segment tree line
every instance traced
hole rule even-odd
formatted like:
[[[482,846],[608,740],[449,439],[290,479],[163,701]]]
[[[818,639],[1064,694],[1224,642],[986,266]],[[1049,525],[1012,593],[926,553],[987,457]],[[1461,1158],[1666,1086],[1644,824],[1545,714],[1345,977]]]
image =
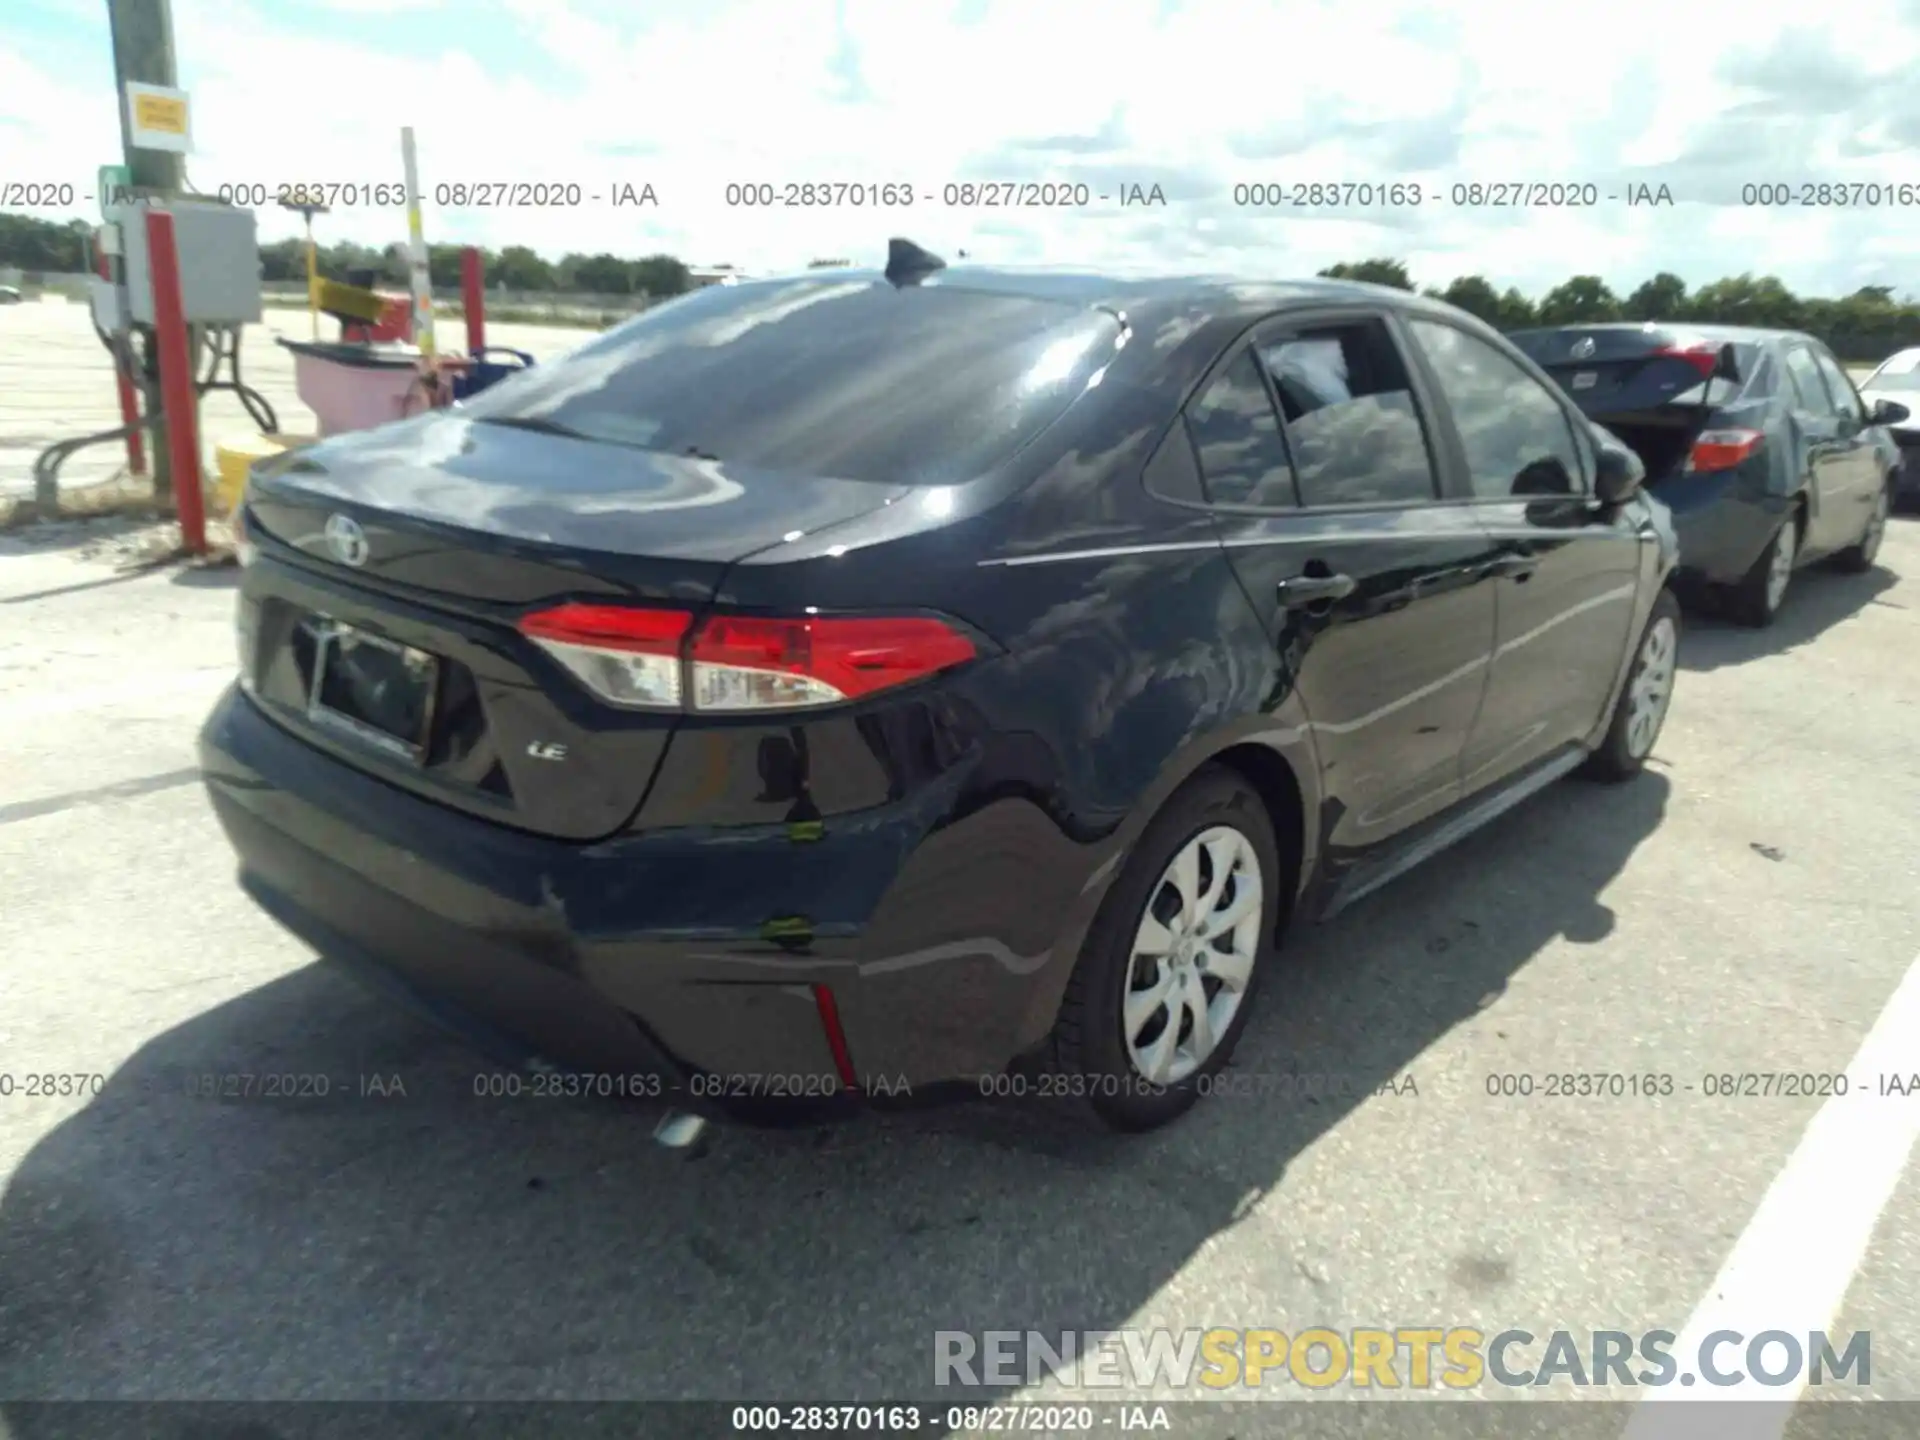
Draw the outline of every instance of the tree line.
[[[692,287],[690,269],[677,258],[663,254],[631,259],[608,254],[570,253],[553,262],[525,246],[509,246],[497,251],[482,249],[481,255],[487,289],[537,294],[672,297]],[[406,285],[410,274],[408,251],[401,244],[380,248],[344,242],[316,247],[316,262],[322,276],[345,281],[371,272],[378,284]],[[286,239],[261,245],[262,277],[265,282],[305,284],[306,248],[303,239]],[[463,246],[428,245],[429,273],[434,289],[457,290],[461,283]]]
[[[1477,275],[1458,277],[1441,286],[1417,287],[1402,261],[1382,258],[1335,265],[1319,272],[1324,277],[1367,281],[1440,298],[1502,330],[1625,320],[1740,325],[1801,330],[1818,336],[1846,361],[1873,362],[1900,348],[1920,344],[1920,303],[1896,300],[1890,287],[1865,287],[1844,298],[1797,297],[1777,277],[1746,274],[1723,278],[1691,290],[1679,276],[1662,271],[1621,298],[1599,276],[1574,275],[1536,300]],[[689,266],[671,255],[657,254],[635,259],[608,254],[567,254],[555,262],[522,245],[481,251],[488,288],[528,294],[632,295],[661,299],[681,294],[693,285]],[[83,273],[88,270],[90,225],[84,220],[53,221],[0,212],[0,266],[38,273]],[[382,248],[341,241],[316,249],[320,272],[342,281],[371,272],[377,283],[404,285],[408,277],[407,250],[398,244]],[[262,277],[267,283],[304,284],[306,273],[305,241],[293,237],[261,246]],[[463,246],[429,246],[429,269],[435,289],[459,288]],[[847,266],[845,259],[818,259],[812,269]]]
[[[1895,299],[1891,287],[1869,286],[1840,299],[1795,296],[1777,277],[1746,274],[1718,279],[1692,291],[1672,272],[1658,273],[1621,298],[1598,276],[1575,275],[1533,301],[1511,286],[1502,291],[1481,275],[1461,276],[1442,286],[1417,287],[1402,261],[1384,258],[1335,265],[1319,272],[1322,277],[1363,281],[1427,295],[1465,310],[1500,330],[1627,321],[1733,325],[1804,331],[1818,337],[1845,361],[1874,364],[1896,350],[1920,344],[1920,304]]]
[[[632,296],[664,300],[693,288],[692,270],[678,258],[661,253],[633,260],[608,253],[570,253],[553,262],[525,246],[508,246],[499,250],[479,249],[487,287],[525,294]],[[397,244],[381,249],[350,243],[316,246],[316,266],[327,278],[344,279],[371,271],[379,283],[407,284],[411,274],[407,248]],[[304,283],[306,272],[305,240],[289,239],[262,245],[262,277],[268,283]],[[435,289],[458,289],[462,279],[464,246],[428,245],[430,280]],[[852,264],[847,259],[815,259],[808,268],[839,268]],[[737,268],[729,263],[709,267],[722,272]]]

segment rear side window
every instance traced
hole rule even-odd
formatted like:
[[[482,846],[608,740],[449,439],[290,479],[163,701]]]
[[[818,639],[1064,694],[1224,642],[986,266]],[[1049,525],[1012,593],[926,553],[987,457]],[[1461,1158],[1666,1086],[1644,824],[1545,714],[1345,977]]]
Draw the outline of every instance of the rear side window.
[[[1414,319],[1409,324],[1450,405],[1464,451],[1474,495],[1485,498],[1579,494],[1581,462],[1567,414],[1546,387],[1489,344],[1450,325]]]
[[[1296,502],[1293,476],[1270,397],[1251,351],[1242,351],[1188,408],[1187,423],[1210,500],[1218,504],[1293,507]]]
[[[1262,341],[1257,349],[1277,394],[1303,506],[1327,506],[1413,502],[1432,499],[1437,494],[1433,470],[1406,371],[1393,339],[1379,320],[1363,320],[1294,331]]]
[[[1803,345],[1791,345],[1785,352],[1786,368],[1800,409],[1816,414],[1827,414],[1833,411],[1833,401],[1810,353]]]
[[[550,425],[585,438],[752,467],[883,483],[932,484],[968,479],[1004,461],[1054,421],[1111,355],[1121,330],[1111,315],[1069,305],[932,284],[899,288],[869,281],[806,279],[706,289],[644,313],[554,363],[538,365],[484,392],[462,408],[470,418]]]
[[[1755,351],[1751,371],[1745,371],[1749,376],[1741,395],[1744,400],[1770,399],[1776,395],[1778,388],[1778,369],[1771,357],[1764,352]]]
[[[1815,350],[1813,354],[1815,362],[1826,381],[1836,412],[1857,422],[1864,420],[1864,409],[1848,376],[1833,358],[1823,351]]]

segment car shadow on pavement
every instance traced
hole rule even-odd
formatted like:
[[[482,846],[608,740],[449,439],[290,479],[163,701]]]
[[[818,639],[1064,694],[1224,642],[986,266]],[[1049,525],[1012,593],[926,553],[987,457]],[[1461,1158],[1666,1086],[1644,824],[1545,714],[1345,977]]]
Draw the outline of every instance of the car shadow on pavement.
[[[237,589],[241,573],[239,565],[228,562],[188,565],[176,569],[170,578],[170,583],[188,588],[203,589]]]
[[[1450,1031],[1499,1003],[1509,980],[1550,945],[1599,942],[1615,924],[1602,894],[1661,821],[1671,790],[1652,770],[1628,785],[1559,784],[1332,922],[1295,929],[1230,1071],[1266,1094],[1217,1094],[1167,1131],[1129,1139],[1081,1129],[1049,1111],[996,1101],[790,1131],[724,1130],[698,1159],[654,1146],[647,1112],[571,1100],[482,1098],[492,1067],[319,964],[297,970],[156,1036],[25,1155],[0,1201],[0,1428],[20,1440],[74,1433],[29,1398],[368,1399],[919,1399],[978,1404],[1001,1392],[934,1390],[935,1331],[1110,1330],[1129,1324],[1209,1242],[1242,1224],[1261,1226],[1260,1253],[1299,1251],[1263,1272],[1258,1317],[1221,1315],[1216,1325],[1325,1314],[1341,1255],[1312,1252],[1275,1205],[1251,1212],[1304,1150],[1363,1106],[1445,1107],[1479,1091],[1485,1076],[1452,1074],[1427,1052]],[[1460,1267],[1490,1261],[1436,1253],[1435,1288]]]
[[[0,532],[0,556],[79,552],[84,556],[91,552],[123,553],[136,542],[147,540],[165,521],[159,507],[146,501],[129,501],[116,513],[69,516],[50,521],[29,521]]]
[[[1882,565],[1864,574],[1848,575],[1818,564],[1797,572],[1773,624],[1763,630],[1745,627],[1719,613],[1710,602],[1689,604],[1685,612],[1679,667],[1688,671],[1708,671],[1780,653],[1817,641],[1826,631],[1874,605],[1897,604],[1882,598],[1899,580]]]

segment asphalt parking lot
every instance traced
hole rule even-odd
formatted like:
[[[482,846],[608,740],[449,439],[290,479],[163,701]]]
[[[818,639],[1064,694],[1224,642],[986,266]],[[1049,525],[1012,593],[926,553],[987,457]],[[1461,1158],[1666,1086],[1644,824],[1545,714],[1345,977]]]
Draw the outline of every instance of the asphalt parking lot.
[[[1920,521],[1902,519],[1866,577],[1804,572],[1776,629],[1756,634],[1706,619],[1690,624],[1675,707],[1648,774],[1621,788],[1564,782],[1326,926],[1295,934],[1236,1060],[1270,1094],[1216,1097],[1171,1130],[1131,1141],[1077,1133],[1046,1113],[987,1104],[785,1133],[730,1131],[694,1160],[653,1146],[648,1113],[586,1102],[477,1097],[488,1070],[460,1047],[339,979],[244,901],[194,771],[193,732],[231,670],[232,571],[116,569],[129,541],[106,523],[0,535],[0,1073],[17,1077],[0,1110],[0,1406],[32,1399],[872,1399],[931,1396],[935,1331],[1470,1326],[1488,1332],[1680,1329],[1718,1295],[1741,1329],[1872,1331],[1872,1380],[1837,1398],[1920,1399],[1920,1184],[1908,1164],[1887,1204],[1870,1203],[1872,1167],[1920,1112],[1920,1094],[1709,1097],[1705,1076],[1845,1072],[1920,952]],[[1666,1098],[1493,1097],[1488,1077],[1565,1073],[1674,1076]],[[327,1076],[325,1097],[208,1099],[193,1093],[203,1074]],[[1852,1127],[1838,1163],[1802,1140],[1846,1105]],[[90,1076],[79,1096],[27,1096],[23,1076]],[[1811,1247],[1808,1265],[1754,1262],[1785,1236]],[[1327,1076],[1315,1098],[1279,1094],[1287,1076]]]

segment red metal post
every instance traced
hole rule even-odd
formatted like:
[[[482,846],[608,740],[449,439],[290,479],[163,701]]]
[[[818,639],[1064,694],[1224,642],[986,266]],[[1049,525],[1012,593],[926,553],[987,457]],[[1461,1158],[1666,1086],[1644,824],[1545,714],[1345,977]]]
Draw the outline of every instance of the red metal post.
[[[146,215],[147,246],[153,293],[155,339],[158,347],[161,391],[176,508],[184,547],[191,555],[205,554],[206,544],[193,359],[184,312],[173,216],[150,206]]]
[[[119,404],[123,426],[132,427],[139,425],[140,417],[136,389],[123,359],[123,352],[115,351],[115,367]],[[131,429],[126,441],[130,472],[137,476],[144,476],[146,472],[143,441],[139,430]],[[94,241],[95,269],[100,278],[111,282],[113,278],[110,258],[101,244],[97,231]]]
[[[462,300],[465,319],[469,354],[477,356],[485,347],[484,289],[483,263],[481,252],[475,247],[466,247],[462,253]]]

